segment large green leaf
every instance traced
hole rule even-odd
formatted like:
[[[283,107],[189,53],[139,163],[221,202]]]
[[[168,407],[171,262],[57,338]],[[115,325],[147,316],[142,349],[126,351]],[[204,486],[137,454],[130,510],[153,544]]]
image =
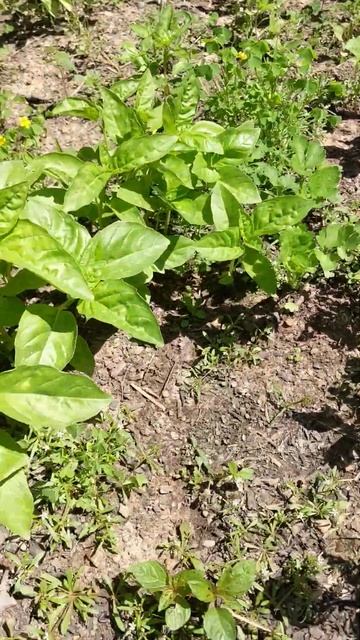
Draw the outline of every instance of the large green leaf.
[[[19,215],[25,204],[28,190],[28,184],[25,182],[22,182],[0,190],[0,236],[9,232],[15,225],[19,217]]]
[[[0,482],[4,481],[7,478],[28,465],[28,457],[19,446],[17,443],[7,432],[0,430]]]
[[[133,131],[141,131],[140,127],[137,121],[134,111],[125,105],[119,97],[109,89],[103,88],[101,92],[103,103],[103,109],[102,113],[106,135],[109,139],[115,141],[124,138],[125,136]]]
[[[170,243],[164,252],[157,261],[156,265],[158,269],[163,270],[173,269],[182,265],[194,256],[196,247],[193,240],[184,236],[167,236]]]
[[[219,231],[238,225],[240,220],[241,210],[238,202],[222,182],[218,182],[214,187],[211,194],[211,211],[215,228]]]
[[[78,335],[76,345],[75,351],[71,360],[70,365],[76,370],[84,373],[92,377],[94,370],[95,366],[95,362],[94,357],[86,341],[82,336]]]
[[[21,470],[0,483],[0,523],[9,529],[13,534],[18,535],[29,540],[33,513],[33,498],[28,486],[26,476],[23,470]]]
[[[260,195],[257,188],[252,179],[236,167],[228,166],[216,166],[219,172],[221,184],[226,188],[237,201],[240,204],[255,204],[261,201]]]
[[[225,152],[233,152],[247,154],[253,150],[258,140],[260,133],[260,129],[254,127],[252,123],[247,122],[237,127],[229,127],[220,135],[220,139],[224,148]]]
[[[141,118],[146,120],[147,115],[154,105],[155,98],[157,85],[149,69],[147,69],[144,73],[139,82],[136,94],[135,104],[135,108],[138,112]]]
[[[314,204],[312,201],[293,195],[295,196],[282,196],[269,199],[259,204],[255,209],[253,216],[253,227],[255,235],[261,235],[277,233],[295,225],[299,222],[304,219]]]
[[[257,570],[256,562],[252,560],[245,560],[240,561],[233,565],[224,569],[217,584],[216,591],[222,596],[238,597],[243,595],[251,589],[255,581]]]
[[[134,338],[160,346],[163,344],[161,333],[156,319],[147,303],[133,286],[121,280],[110,280],[100,283],[93,289],[94,301],[90,302],[81,302],[78,306],[79,312],[89,318],[94,318],[102,322],[105,322],[125,331]]]
[[[121,184],[117,191],[118,198],[125,202],[149,211],[154,211],[154,199],[149,196],[149,187],[144,180],[130,180]]]
[[[28,290],[33,290],[43,286],[46,284],[46,281],[36,275],[25,269],[20,269],[12,276],[4,286],[0,287],[0,296],[12,297],[18,295],[18,294]]]
[[[264,290],[267,294],[272,294],[276,293],[277,285],[276,275],[271,262],[263,253],[247,245],[243,254],[241,257],[241,262],[244,269],[250,277],[254,279],[260,288]]]
[[[210,262],[233,260],[241,256],[244,250],[242,246],[240,246],[241,240],[240,235],[240,231],[238,227],[233,227],[228,229],[207,234],[198,241],[196,243],[196,251],[205,259]]]
[[[11,327],[17,325],[25,309],[25,305],[22,301],[15,297],[4,297],[0,296],[0,327]],[[0,287],[0,293],[2,293],[2,289]]]
[[[35,365],[39,364],[51,366],[61,370],[69,363],[74,354],[77,338],[77,326],[74,316],[69,312],[42,304],[35,304],[27,308],[21,318],[15,340],[15,366],[26,365]]]
[[[0,259],[4,260],[19,267],[26,268],[64,292],[75,298],[92,299],[92,295],[86,283],[79,267],[71,256],[60,246],[58,242],[49,235],[47,231],[27,220],[19,220],[10,233],[0,239]]]
[[[111,400],[110,396],[101,391],[90,379],[85,376],[61,372],[54,368],[43,365],[35,366],[21,366],[13,370],[0,373],[0,411],[14,419],[26,424],[37,426],[46,425],[57,428],[67,426],[75,422],[85,421],[107,407]]]
[[[175,210],[180,213],[183,218],[192,225],[200,225],[212,224],[212,220],[210,206],[210,196],[206,193],[201,193],[194,191],[189,191],[185,196],[172,201],[172,205]]]
[[[140,585],[147,591],[152,593],[157,591],[161,591],[167,586],[168,580],[167,570],[157,561],[153,560],[146,561],[134,564],[129,567],[129,571]]]
[[[177,141],[177,137],[163,134],[156,134],[151,136],[143,136],[136,138],[132,138],[123,142],[117,149],[115,156],[119,170],[126,172],[134,170],[153,162],[159,160],[163,157],[170,151]]]
[[[30,221],[46,230],[63,248],[68,253],[78,262],[86,246],[90,240],[90,235],[86,228],[80,224],[70,215],[64,212],[61,206],[55,203],[53,199],[40,196],[33,196],[28,198],[25,209],[21,217]]]
[[[64,201],[64,210],[68,212],[77,210],[90,204],[97,199],[105,187],[111,176],[111,172],[98,165],[88,162],[83,165],[73,179],[66,193]]]
[[[193,125],[185,129],[180,136],[180,140],[189,147],[205,153],[215,153],[221,155],[224,153],[223,146],[220,139],[221,134],[224,132],[224,128],[220,125],[214,122],[208,121],[198,121]]]
[[[66,98],[56,105],[53,109],[51,113],[52,116],[64,116],[68,117],[70,116],[77,117],[89,120],[97,120],[99,117],[99,111],[96,105],[91,101],[80,98]]]
[[[83,161],[74,155],[60,152],[52,152],[34,159],[30,164],[29,168],[31,172],[39,177],[43,174],[55,178],[59,180],[67,185],[75,176],[78,172],[83,164]]]
[[[236,627],[234,619],[230,611],[224,608],[211,608],[205,613],[204,620],[204,628],[206,635],[209,640],[236,640]]]
[[[0,190],[10,186],[20,183],[24,182],[24,178],[27,174],[26,169],[23,162],[19,160],[6,160],[0,162]]]
[[[96,234],[89,244],[83,256],[83,263],[89,278],[100,280],[123,278],[135,275],[150,266],[160,257],[170,242],[162,234],[140,224],[119,221],[110,225]]]
[[[192,69],[183,79],[179,87],[177,96],[174,104],[175,110],[175,117],[176,125],[180,128],[187,124],[192,122],[195,117],[200,96],[200,83]]]

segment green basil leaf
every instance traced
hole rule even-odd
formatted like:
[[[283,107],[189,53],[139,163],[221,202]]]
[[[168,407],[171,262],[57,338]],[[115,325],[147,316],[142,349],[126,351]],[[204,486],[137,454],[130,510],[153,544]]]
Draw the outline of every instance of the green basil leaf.
[[[26,176],[26,170],[23,162],[19,160],[7,160],[0,162],[0,189],[2,189],[24,182],[24,176]]]
[[[157,561],[153,560],[148,561],[137,563],[130,566],[128,570],[134,577],[139,584],[147,591],[151,592],[162,591],[167,586],[168,580],[167,570]]]
[[[194,72],[195,71],[190,71],[183,79],[180,84],[177,97],[174,104],[175,110],[175,120],[176,124],[179,128],[193,121],[195,117],[200,97],[200,87],[199,82]]]
[[[21,366],[13,370],[0,373],[0,411],[14,419],[33,426],[46,426],[58,428],[70,425],[75,422],[82,422],[92,417],[107,407],[111,400],[110,396],[101,391],[90,379],[85,376],[61,372],[54,368],[42,365],[34,366]]]
[[[74,316],[69,312],[42,304],[36,304],[28,307],[21,318],[15,340],[15,366],[26,365],[47,365],[62,370],[70,361],[74,354],[77,337],[77,326]]]
[[[174,269],[182,265],[193,257],[195,253],[195,245],[193,240],[184,236],[168,236],[167,239],[171,242],[159,259],[157,260],[156,265],[159,270],[163,270]]]
[[[238,227],[233,227],[228,229],[207,234],[198,241],[196,243],[196,250],[200,255],[203,258],[210,262],[224,261],[233,260],[241,256],[244,250],[242,246],[240,246],[241,242],[240,231]]]
[[[26,182],[22,182],[0,190],[0,236],[8,233],[14,227],[25,204],[28,191],[28,186]]]
[[[212,224],[212,220],[210,206],[210,196],[206,193],[199,193],[195,191],[189,193],[189,197],[184,197],[176,199],[171,202],[173,208],[188,222],[193,225],[201,225]]]
[[[111,85],[110,90],[120,98],[123,102],[136,93],[137,88],[140,80],[135,80],[132,78],[124,79],[117,82]]]
[[[21,470],[0,483],[0,523],[9,529],[13,534],[18,535],[26,539],[30,539],[30,534],[33,512],[33,498],[28,486],[25,472]]]
[[[78,335],[74,354],[69,364],[76,370],[84,373],[88,375],[88,376],[92,376],[95,368],[95,360],[93,355],[86,341],[82,336]]]
[[[79,98],[65,98],[53,108],[50,114],[51,116],[78,117],[87,120],[91,120],[95,121],[99,119],[99,111],[96,105],[92,101]]]
[[[34,290],[44,286],[47,283],[43,279],[25,269],[21,269],[13,276],[9,279],[6,285],[0,287],[0,296],[12,297],[18,295],[18,294],[28,290]],[[18,322],[14,323],[17,324]]]
[[[68,253],[78,262],[81,256],[90,240],[90,235],[86,228],[80,224],[70,215],[64,212],[61,206],[56,204],[52,198],[37,196],[33,196],[28,198],[24,211],[20,218],[26,219],[41,227],[47,231],[51,237],[55,239],[63,248]]]
[[[254,127],[252,123],[245,123],[237,127],[228,127],[220,136],[220,140],[224,148],[225,152],[240,152],[247,154],[254,150],[260,134],[260,129]]]
[[[66,212],[75,211],[90,204],[97,199],[105,187],[111,176],[112,172],[107,170],[102,167],[92,163],[85,163],[80,169],[72,181],[65,195],[64,204],[64,209]]]
[[[86,283],[79,267],[71,256],[49,235],[47,231],[27,220],[20,220],[8,235],[0,238],[0,258],[19,267],[26,268],[64,292],[75,298],[92,299],[92,295]]]
[[[297,279],[308,273],[312,273],[316,270],[318,263],[315,252],[315,242],[313,234],[304,228],[300,227],[295,227],[283,231],[280,235],[280,260],[283,264],[291,276]]]
[[[231,194],[235,198],[239,204],[255,204],[261,201],[260,195],[253,181],[244,173],[235,167],[229,166],[228,167],[222,166],[217,166],[220,176],[221,183]]]
[[[0,483],[16,472],[28,465],[28,457],[19,446],[17,443],[7,432],[0,430]]]
[[[212,584],[201,575],[200,572],[195,571],[192,575],[187,576],[186,582],[192,593],[194,597],[198,599],[199,601],[208,603],[215,601],[216,596],[215,595]]]
[[[154,211],[154,200],[149,195],[149,190],[143,180],[142,181],[136,180],[130,180],[121,184],[117,191],[118,197],[125,202],[149,211]]]
[[[84,163],[83,161],[74,155],[61,152],[53,152],[44,155],[31,161],[29,167],[32,173],[37,175],[39,177],[44,174],[59,180],[67,185],[75,176]]]
[[[153,108],[155,100],[157,86],[155,80],[152,75],[150,70],[148,68],[141,78],[139,82],[136,94],[135,104],[135,108],[139,113],[140,117],[146,120],[146,115]]]
[[[209,640],[236,640],[236,625],[231,612],[224,608],[211,608],[205,613],[203,625],[206,635]]]
[[[96,234],[88,245],[83,257],[83,263],[90,278],[100,280],[123,278],[135,275],[150,266],[160,257],[170,243],[163,235],[147,227],[133,223],[119,221],[110,225]]]
[[[238,202],[222,182],[218,182],[214,187],[211,194],[211,211],[215,228],[219,231],[233,227],[239,224],[241,212]]]
[[[22,315],[25,310],[25,306],[22,301],[15,297],[0,297],[0,327],[9,327],[16,326],[19,322]],[[0,289],[0,293],[2,293],[2,289]]]
[[[119,171],[127,172],[140,168],[150,163],[156,162],[166,155],[170,151],[177,141],[177,137],[164,134],[157,134],[150,136],[143,136],[136,138],[132,138],[123,142],[117,149],[115,157]]]
[[[263,253],[249,246],[245,246],[245,250],[241,258],[241,262],[244,269],[250,277],[254,279],[260,288],[270,295],[276,293],[277,287],[277,283],[275,271],[271,262]]]
[[[278,233],[283,230],[295,225],[304,219],[314,204],[311,200],[307,200],[297,196],[281,196],[269,199],[261,203],[255,208],[253,216],[253,227],[255,235],[261,235]]]
[[[164,344],[157,321],[149,306],[134,287],[127,283],[121,280],[109,280],[100,283],[93,289],[94,301],[90,302],[81,302],[78,306],[79,313],[83,314],[88,318],[92,318],[112,325],[123,330],[134,338],[160,346]]]
[[[123,138],[131,132],[142,131],[137,121],[134,111],[125,105],[115,93],[108,89],[103,88],[101,92],[103,103],[103,109],[102,113],[105,131],[108,138],[115,141]]]

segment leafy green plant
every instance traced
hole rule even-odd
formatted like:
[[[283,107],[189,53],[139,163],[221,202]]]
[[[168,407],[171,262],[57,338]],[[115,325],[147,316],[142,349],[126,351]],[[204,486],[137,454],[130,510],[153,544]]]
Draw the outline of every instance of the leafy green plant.
[[[249,606],[248,593],[254,585],[256,576],[256,563],[251,560],[242,560],[233,565],[225,566],[217,580],[207,579],[203,571],[192,569],[183,570],[173,575],[169,574],[163,565],[153,560],[131,565],[129,572],[144,593],[149,594],[156,603],[150,623],[154,631],[165,623],[167,630],[174,632],[184,627],[191,633],[204,633],[209,640],[234,640],[237,636],[237,624],[263,628],[255,621],[243,614]],[[121,617],[121,612],[127,609],[126,594],[121,601],[117,605],[117,614]]]

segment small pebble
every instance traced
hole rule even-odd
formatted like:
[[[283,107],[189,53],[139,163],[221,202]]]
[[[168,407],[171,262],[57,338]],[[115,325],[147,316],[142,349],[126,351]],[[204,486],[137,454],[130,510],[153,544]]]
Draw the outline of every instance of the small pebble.
[[[159,493],[162,495],[171,493],[172,491],[172,487],[169,485],[162,485],[159,489]]]
[[[207,539],[202,542],[203,547],[210,549],[211,548],[215,547],[216,543],[216,541],[215,540]]]

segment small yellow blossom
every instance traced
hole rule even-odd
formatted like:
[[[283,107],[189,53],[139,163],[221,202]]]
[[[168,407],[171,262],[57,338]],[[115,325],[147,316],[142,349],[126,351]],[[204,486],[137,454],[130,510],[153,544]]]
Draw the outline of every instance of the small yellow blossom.
[[[21,116],[18,120],[18,124],[21,128],[28,129],[31,127],[31,123],[30,119],[26,116]]]
[[[7,142],[5,136],[1,135],[0,136],[0,147],[4,146],[6,143]]]
[[[246,61],[248,59],[248,55],[245,52],[241,51],[237,53],[236,58],[242,61]]]

